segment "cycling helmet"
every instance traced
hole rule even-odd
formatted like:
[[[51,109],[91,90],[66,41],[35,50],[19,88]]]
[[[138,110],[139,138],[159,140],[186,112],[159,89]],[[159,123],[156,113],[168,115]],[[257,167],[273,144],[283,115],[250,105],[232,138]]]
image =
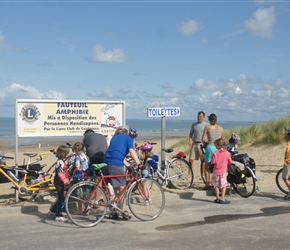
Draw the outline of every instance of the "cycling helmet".
[[[232,141],[236,143],[237,145],[240,141],[240,136],[238,134],[232,133],[231,137]]]
[[[129,136],[133,138],[134,139],[136,139],[138,136],[138,131],[134,128],[130,128],[129,131]]]
[[[286,130],[285,134],[288,135],[290,135],[290,128],[286,129]]]
[[[140,150],[143,151],[150,151],[154,148],[153,147],[152,145],[148,143],[145,143],[141,145]]]
[[[120,133],[127,134],[128,136],[129,131],[129,127],[126,125],[122,126],[121,126],[116,129],[115,134],[115,135]]]

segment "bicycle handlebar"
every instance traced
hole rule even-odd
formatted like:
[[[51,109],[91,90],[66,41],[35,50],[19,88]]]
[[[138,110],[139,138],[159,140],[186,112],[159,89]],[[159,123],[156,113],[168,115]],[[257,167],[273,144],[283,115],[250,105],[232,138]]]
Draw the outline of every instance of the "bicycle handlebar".
[[[14,157],[4,156],[5,155],[1,156],[0,157],[7,159],[14,159]]]

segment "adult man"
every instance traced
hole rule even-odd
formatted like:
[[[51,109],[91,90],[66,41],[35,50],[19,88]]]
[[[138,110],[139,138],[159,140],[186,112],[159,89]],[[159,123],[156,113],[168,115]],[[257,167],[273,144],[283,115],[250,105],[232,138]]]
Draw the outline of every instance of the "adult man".
[[[204,157],[204,155],[201,149],[202,141],[202,137],[205,126],[209,124],[204,121],[205,115],[206,114],[202,111],[199,111],[197,117],[197,122],[194,122],[191,127],[189,135],[189,146],[191,149],[189,158],[189,162],[192,168],[194,167],[194,160],[196,160],[200,159],[200,161],[202,161]]]
[[[141,169],[142,165],[134,148],[133,140],[132,136],[136,138],[136,136],[131,134],[128,126],[121,126],[116,130],[105,155],[104,162],[108,164],[107,169],[105,173],[103,172],[104,175],[117,175],[124,174],[124,159],[129,152],[136,163]],[[116,178],[111,178],[110,181],[114,188],[115,194],[120,194],[126,185],[126,177],[120,177]],[[109,217],[115,219],[121,219],[128,220],[128,217],[115,211],[112,211]],[[124,196],[119,202],[119,208],[123,210],[124,200]],[[112,200],[114,197],[111,197]]]
[[[96,133],[91,129],[87,129],[84,134],[83,141],[84,144],[86,149],[86,153],[90,160],[90,165],[94,164],[103,163],[105,153],[106,153],[108,146],[107,142],[106,137],[101,134],[97,133]]]

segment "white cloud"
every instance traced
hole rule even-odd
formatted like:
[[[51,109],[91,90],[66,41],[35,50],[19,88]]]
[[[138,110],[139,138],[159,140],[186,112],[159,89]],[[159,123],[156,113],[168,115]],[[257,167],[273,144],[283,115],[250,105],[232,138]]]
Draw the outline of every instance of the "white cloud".
[[[199,79],[197,80],[196,80],[194,84],[194,88],[196,88],[200,90],[214,90],[216,87],[217,86],[213,83],[209,81],[205,81],[204,79]]]
[[[93,50],[93,54],[91,58],[91,61],[99,63],[113,63],[117,62],[118,63],[125,62],[129,60],[128,56],[126,56],[121,48],[115,48],[111,51],[112,50],[105,51],[101,45],[95,45]]]
[[[213,91],[211,95],[214,97],[221,97],[225,94],[223,92],[219,91],[214,91],[214,93]]]
[[[228,39],[234,36],[240,35],[241,34],[245,32],[245,30],[236,30],[232,32],[224,35],[221,39]]]
[[[37,89],[30,86],[25,86],[18,84],[14,83],[9,86],[0,90],[0,106],[10,106],[14,105],[15,98],[16,99],[24,99],[22,98],[29,99],[65,99],[65,97],[63,93],[55,91],[56,90],[51,90],[47,92],[41,92]]]
[[[90,91],[88,94],[89,97],[93,97],[104,98],[102,99],[107,98],[112,98],[114,97],[114,93],[112,88],[106,87],[107,88],[99,89],[94,91]]]
[[[235,89],[235,93],[238,94],[244,93],[243,92],[241,88],[237,86]]]
[[[259,9],[255,12],[253,14],[251,19],[245,21],[244,23],[244,27],[248,29],[254,36],[258,36],[267,38],[271,38],[272,36],[272,31],[273,27],[276,22],[275,14],[275,10],[274,7],[268,7],[270,8]]]
[[[202,27],[203,26],[194,20],[189,20],[187,21],[182,21],[179,25],[178,23],[177,29],[179,32],[187,36],[189,36],[195,33],[201,29]]]

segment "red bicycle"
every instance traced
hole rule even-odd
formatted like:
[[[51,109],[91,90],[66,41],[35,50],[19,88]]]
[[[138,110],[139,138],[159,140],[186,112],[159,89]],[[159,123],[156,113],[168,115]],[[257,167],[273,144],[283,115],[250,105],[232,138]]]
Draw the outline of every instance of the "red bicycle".
[[[141,178],[141,172],[136,165],[130,167],[129,173],[117,175],[113,175],[103,176],[101,169],[107,164],[94,164],[93,166],[99,179],[97,182],[86,179],[75,184],[68,191],[65,200],[66,211],[69,218],[75,225],[82,227],[91,227],[96,225],[101,222],[108,212],[112,211],[116,211],[127,217],[129,216],[129,212],[119,208],[118,204],[122,199],[126,199],[124,204],[126,204],[133,215],[140,220],[145,221],[155,220],[163,211],[165,204],[165,196],[162,187],[154,179]],[[110,199],[111,196],[108,184],[108,180],[112,178],[118,178],[121,177],[126,177],[128,181],[124,189],[120,193],[116,195],[114,199]]]

